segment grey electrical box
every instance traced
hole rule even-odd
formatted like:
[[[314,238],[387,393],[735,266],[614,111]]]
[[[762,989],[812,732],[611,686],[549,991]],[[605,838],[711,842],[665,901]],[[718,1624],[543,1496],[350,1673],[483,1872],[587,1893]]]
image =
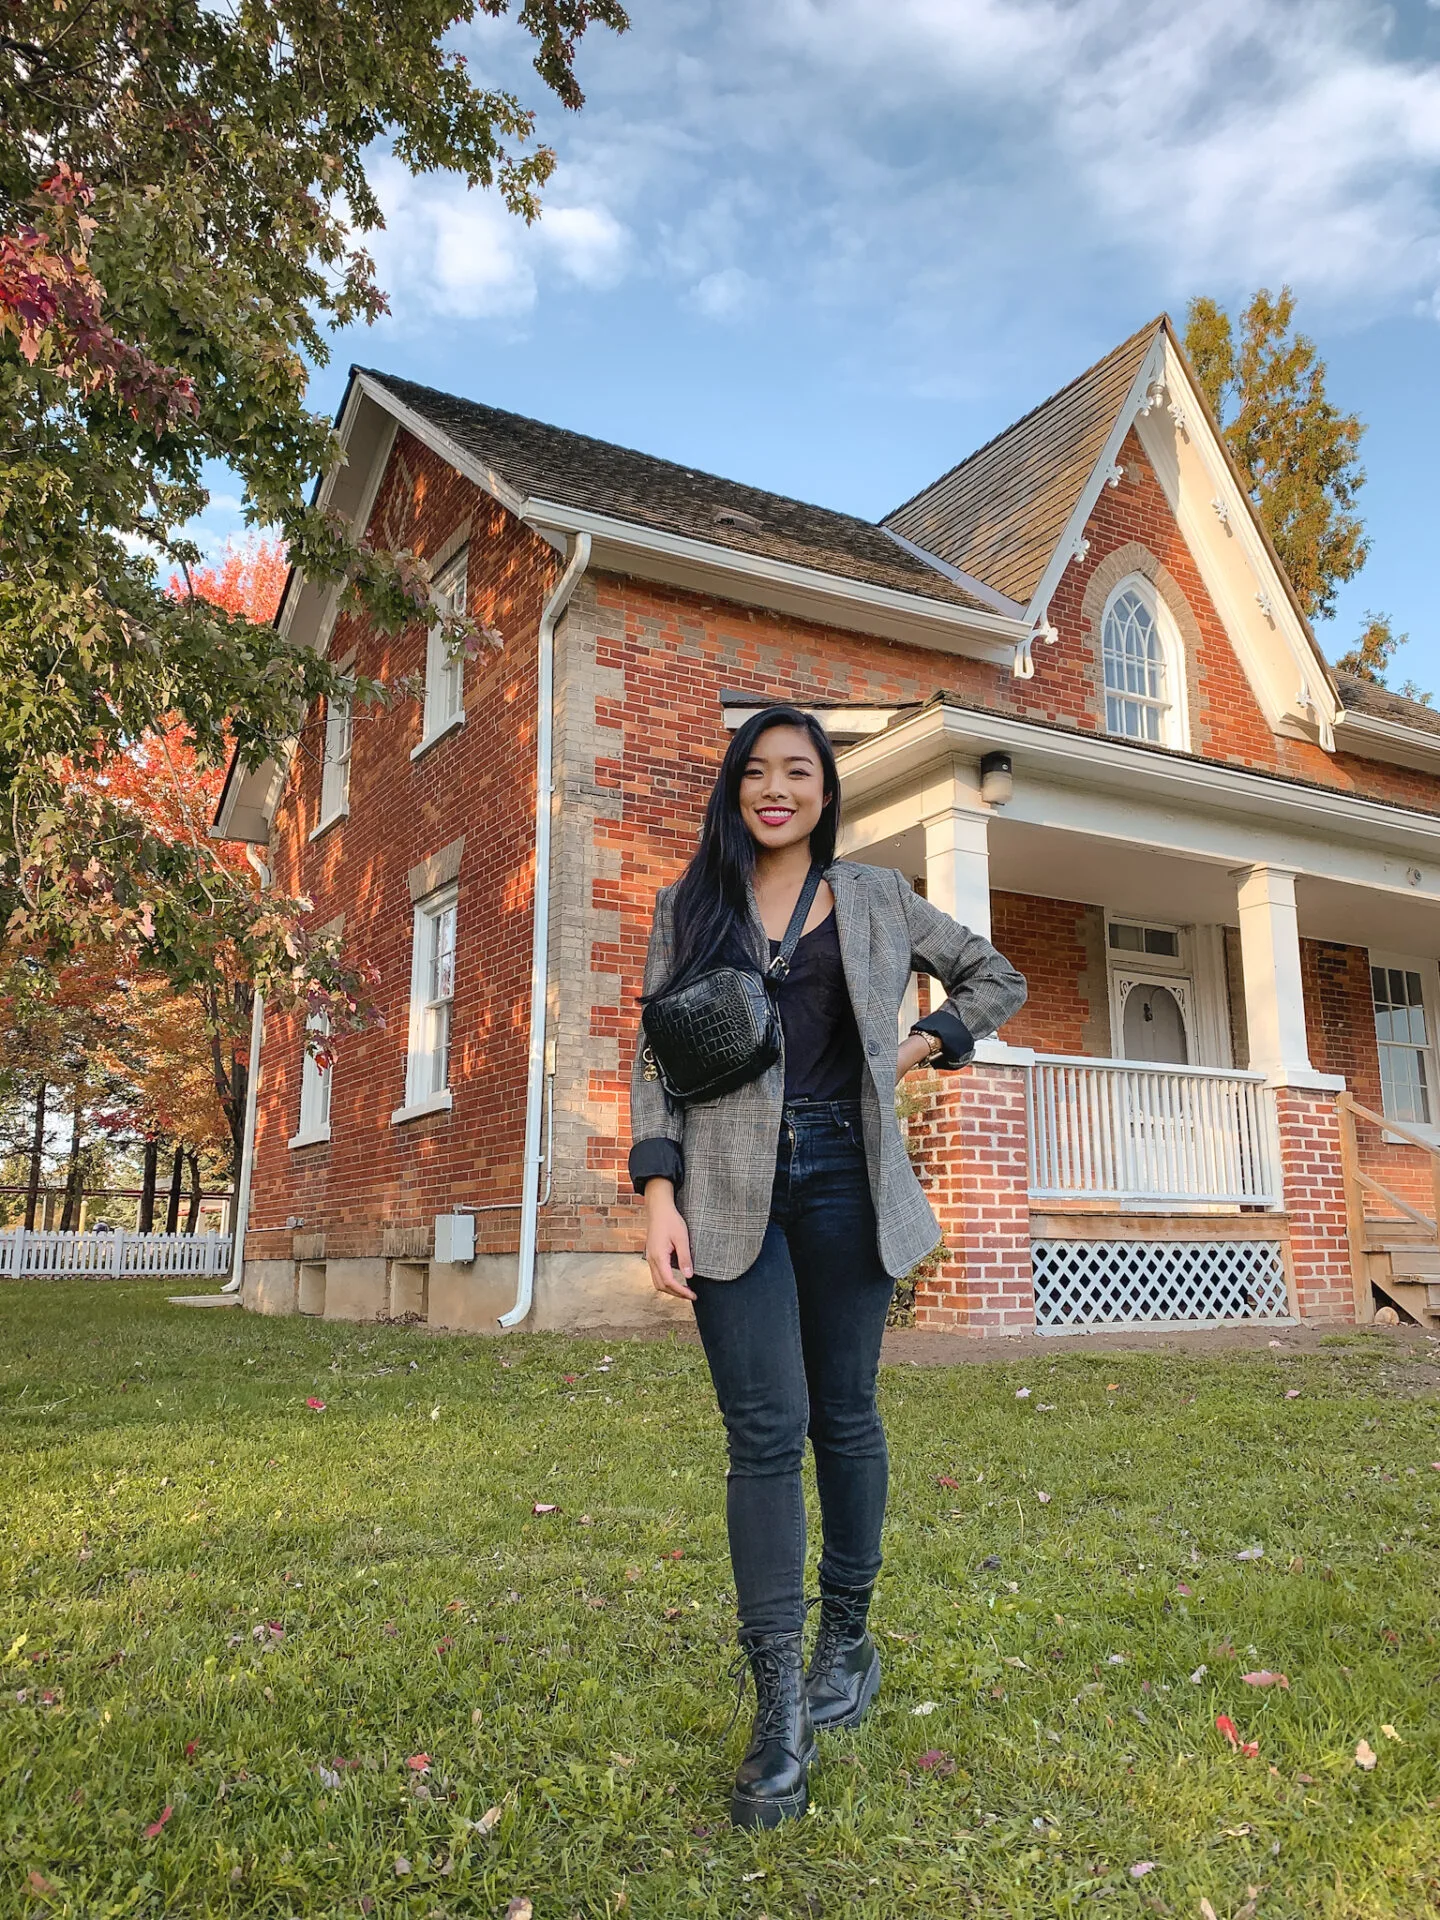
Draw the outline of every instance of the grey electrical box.
[[[436,1216],[434,1228],[434,1262],[441,1264],[471,1263],[475,1258],[475,1219],[471,1214],[450,1213]]]

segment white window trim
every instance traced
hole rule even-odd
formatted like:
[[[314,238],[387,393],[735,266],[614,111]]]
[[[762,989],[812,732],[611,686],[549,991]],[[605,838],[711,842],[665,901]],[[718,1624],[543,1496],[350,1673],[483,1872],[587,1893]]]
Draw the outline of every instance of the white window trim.
[[[1412,954],[1408,955],[1379,949],[1367,949],[1367,988],[1369,984],[1368,967],[1375,967],[1417,972],[1420,976],[1428,1042],[1423,1050],[1427,1056],[1432,1120],[1425,1123],[1386,1113],[1385,1118],[1394,1120],[1422,1138],[1440,1145],[1440,1020],[1440,967],[1435,959]],[[1372,986],[1370,992],[1371,1029],[1377,1047],[1377,1065],[1382,1046],[1375,1023]],[[1385,1134],[1388,1144],[1407,1144],[1400,1135]],[[1384,1112],[1384,1082],[1381,1075],[1381,1111]]]
[[[464,725],[466,717],[463,707],[434,733],[426,734],[411,751],[409,756],[412,762],[419,759],[440,741]]]
[[[333,1067],[321,1070],[310,1053],[307,1042],[302,1051],[299,1126],[287,1144],[290,1150],[329,1142],[331,1138],[331,1103],[333,1096]],[[310,1015],[306,1023],[306,1032],[329,1033],[328,1017],[322,1012]]]
[[[1153,582],[1143,574],[1131,573],[1117,582],[1106,599],[1099,622],[1101,698],[1126,698],[1105,685],[1105,628],[1116,601],[1127,591],[1134,591],[1150,612],[1160,645],[1165,685],[1165,704],[1161,711],[1162,738],[1156,744],[1180,751],[1190,750],[1186,663],[1183,640],[1170,609]],[[1107,724],[1104,729],[1105,738],[1131,741],[1135,736],[1111,732]]]
[[[421,1051],[422,1024],[428,1003],[428,976],[433,960],[434,930],[442,915],[458,907],[458,883],[452,882],[415,903],[412,926],[412,962],[408,1016],[408,1031],[405,1070],[405,1095],[402,1105],[393,1111],[390,1124],[397,1125],[427,1114],[450,1110],[453,1106],[453,1091],[448,1082],[443,1088],[421,1091],[417,1082],[422,1062],[429,1062],[433,1056]],[[446,1045],[453,1034],[454,980],[449,1001],[451,1026]]]
[[[453,1105],[453,1091],[447,1088],[411,1104],[404,1105],[392,1111],[390,1125],[401,1125],[418,1118],[435,1113],[452,1111]]]
[[[425,690],[421,740],[411,754],[413,761],[464,722],[464,656],[452,657],[443,640],[439,626],[429,626],[426,633]],[[432,601],[443,611],[453,611],[457,598],[462,607],[468,603],[468,542],[439,569],[432,583]],[[439,691],[442,679],[453,687],[456,703],[454,710],[437,712]]]
[[[353,700],[348,694],[342,702],[327,699],[325,735],[321,769],[320,820],[307,837],[312,843],[338,821],[348,817],[350,777],[353,752]],[[345,734],[346,744],[342,762],[338,762],[334,750],[336,728],[335,722],[342,703],[346,718]],[[327,807],[327,787],[332,767],[343,763],[343,777],[339,782],[339,799]],[[338,663],[338,672],[347,672],[353,664],[355,656],[353,649],[346,659]]]

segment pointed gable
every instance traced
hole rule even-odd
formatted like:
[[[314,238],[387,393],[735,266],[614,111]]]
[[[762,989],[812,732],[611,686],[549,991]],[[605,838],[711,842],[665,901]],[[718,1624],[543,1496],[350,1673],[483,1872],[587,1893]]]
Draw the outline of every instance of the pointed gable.
[[[1164,320],[1150,322],[1095,365],[888,516],[882,522],[895,533],[1021,603],[1028,603],[1038,587]]]

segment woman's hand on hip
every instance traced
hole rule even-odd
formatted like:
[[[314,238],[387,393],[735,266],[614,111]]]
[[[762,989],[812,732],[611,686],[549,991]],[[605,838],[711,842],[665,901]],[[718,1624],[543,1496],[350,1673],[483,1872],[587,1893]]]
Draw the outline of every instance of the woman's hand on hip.
[[[673,1183],[667,1179],[655,1177],[645,1183],[644,1195],[646,1218],[645,1256],[655,1291],[693,1300],[698,1296],[685,1282],[694,1275],[687,1226],[675,1203]]]

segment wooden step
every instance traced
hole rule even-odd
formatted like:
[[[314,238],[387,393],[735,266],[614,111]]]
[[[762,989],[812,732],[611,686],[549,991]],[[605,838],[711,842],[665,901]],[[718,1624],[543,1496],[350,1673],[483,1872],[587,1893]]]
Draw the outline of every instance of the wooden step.
[[[1383,1304],[1387,1301],[1411,1316],[1420,1325],[1426,1327],[1440,1327],[1440,1286],[1427,1286],[1420,1283],[1395,1279],[1377,1280],[1371,1278],[1378,1303]]]
[[[1410,1278],[1440,1281],[1440,1246],[1427,1248],[1419,1247],[1392,1248],[1388,1251],[1391,1271],[1396,1278]]]

